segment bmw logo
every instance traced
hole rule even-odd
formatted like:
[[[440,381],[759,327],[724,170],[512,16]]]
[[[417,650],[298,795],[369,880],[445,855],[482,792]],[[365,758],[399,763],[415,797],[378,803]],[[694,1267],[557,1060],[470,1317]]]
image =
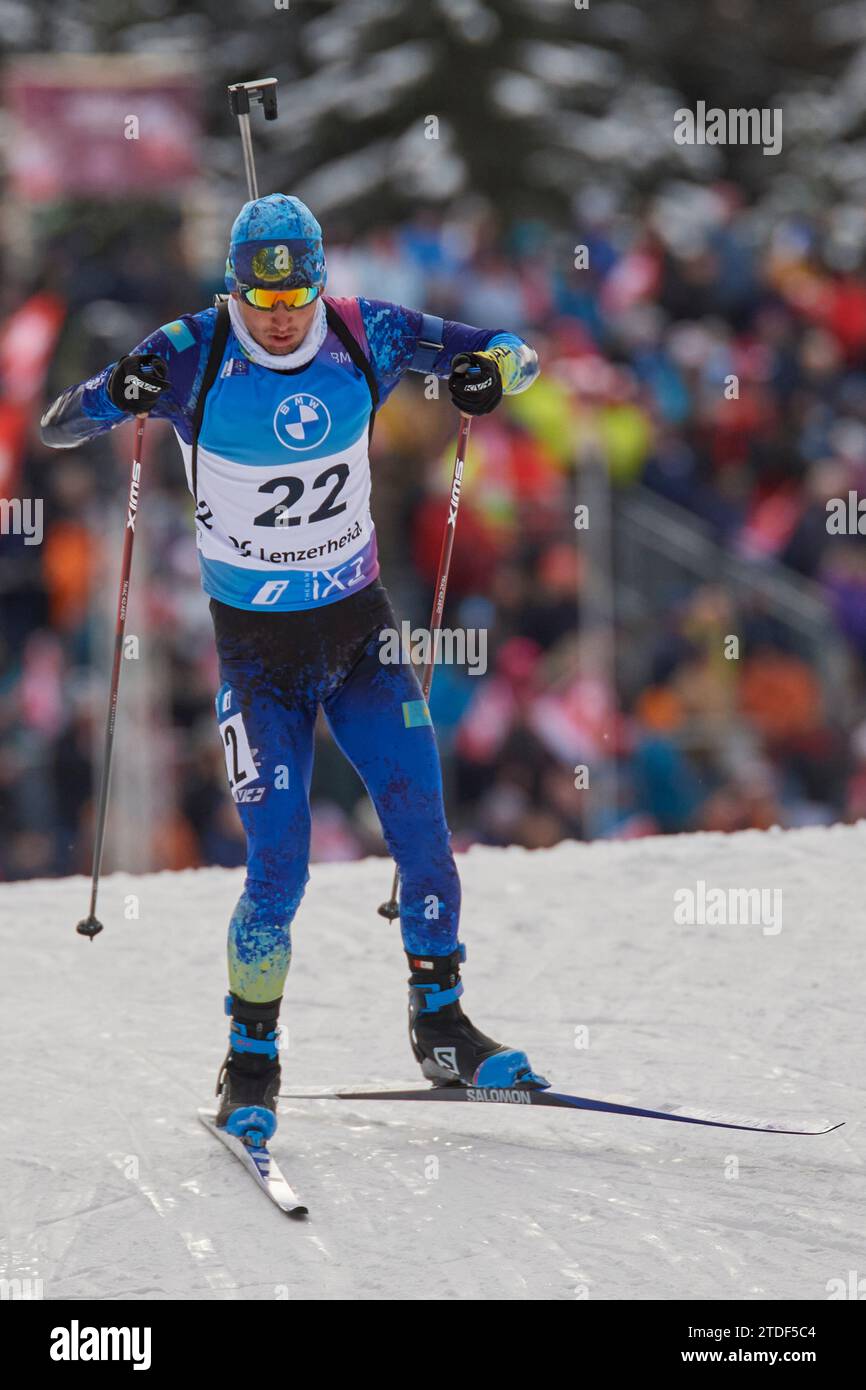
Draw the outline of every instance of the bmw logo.
[[[299,393],[283,400],[277,408],[274,419],[274,429],[279,442],[288,449],[296,451],[309,450],[322,442],[328,436],[331,426],[331,417],[325,404],[314,395]]]

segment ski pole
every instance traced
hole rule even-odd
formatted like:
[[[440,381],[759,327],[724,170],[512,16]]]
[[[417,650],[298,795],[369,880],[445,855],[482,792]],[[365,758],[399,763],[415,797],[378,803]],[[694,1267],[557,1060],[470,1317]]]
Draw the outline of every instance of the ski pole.
[[[230,109],[238,120],[250,201],[259,197],[251,136],[250,119],[251,101],[262,104],[265,120],[277,119],[277,78],[267,78],[228,85]]]
[[[104,927],[95,915],[105,828],[124,636],[129,593],[135,522],[139,503],[142,448],[147,415],[143,413],[136,416],[136,430],[128,500],[128,509],[121,565],[121,576],[116,624],[114,653],[106,730],[98,815],[94,843],[92,867],[92,882],[89,915],[77,923],[76,932],[92,940]]]
[[[435,635],[441,628],[460,499],[462,479],[471,425],[471,417],[461,412],[449,502],[449,512],[444,531],[434,591],[434,598],[430,624],[430,639],[429,656],[424,668],[421,686],[425,704],[429,696],[435,663]],[[390,920],[399,916],[398,888],[399,884],[399,869],[395,866],[390,899],[379,906],[378,914]]]

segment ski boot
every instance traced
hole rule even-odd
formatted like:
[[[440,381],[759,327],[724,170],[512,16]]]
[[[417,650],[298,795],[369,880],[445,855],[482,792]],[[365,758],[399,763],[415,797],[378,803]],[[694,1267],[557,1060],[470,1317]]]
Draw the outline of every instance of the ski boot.
[[[229,993],[225,1002],[225,1011],[232,1019],[230,1031],[230,1048],[217,1079],[216,1095],[221,1098],[215,1124],[242,1139],[250,1148],[263,1147],[277,1129],[276,1104],[281,1079],[277,1036],[280,999],[262,1004],[249,1003]]]
[[[459,1000],[463,992],[459,969],[466,955],[465,947],[459,946],[451,955],[442,957],[424,956],[407,953],[411,973],[409,981],[409,1032],[412,1049],[424,1076],[438,1085],[458,1085],[481,1088],[507,1088],[546,1089],[551,1083],[533,1072],[526,1054],[496,1042],[479,1031],[463,1012]]]

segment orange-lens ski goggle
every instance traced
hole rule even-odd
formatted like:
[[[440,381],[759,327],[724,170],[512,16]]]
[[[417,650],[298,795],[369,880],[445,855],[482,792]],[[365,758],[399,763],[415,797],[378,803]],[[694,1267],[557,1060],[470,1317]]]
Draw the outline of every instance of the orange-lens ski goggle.
[[[283,290],[272,290],[264,288],[239,286],[239,292],[245,301],[257,309],[272,310],[281,303],[289,309],[301,308],[311,303],[317,298],[319,291],[317,287],[305,287]]]

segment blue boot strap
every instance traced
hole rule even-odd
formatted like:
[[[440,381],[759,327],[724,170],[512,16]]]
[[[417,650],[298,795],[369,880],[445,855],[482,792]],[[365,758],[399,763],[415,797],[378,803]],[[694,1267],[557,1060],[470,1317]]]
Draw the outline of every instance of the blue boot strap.
[[[268,1056],[275,1061],[278,1057],[278,1046],[276,1030],[260,1040],[248,1037],[245,1024],[233,1020],[230,1031],[230,1044],[233,1051],[237,1053],[254,1053]]]
[[[546,1079],[536,1074],[532,1070],[527,1056],[524,1052],[515,1050],[506,1050],[494,1054],[483,1061],[476,1071],[473,1080],[473,1085],[480,1088],[492,1087],[497,1088],[506,1088],[518,1086],[536,1089],[547,1089],[551,1085]]]
[[[423,1008],[419,1011],[424,1014],[437,1012],[448,1005],[457,1001],[463,994],[463,983],[459,980],[457,985],[450,989],[444,990],[436,984],[413,984],[411,987],[423,995]]]
[[[276,1115],[265,1107],[252,1105],[238,1108],[229,1115],[225,1127],[227,1132],[241,1138],[249,1137],[255,1147],[259,1147],[270,1139],[276,1131],[277,1125]]]

